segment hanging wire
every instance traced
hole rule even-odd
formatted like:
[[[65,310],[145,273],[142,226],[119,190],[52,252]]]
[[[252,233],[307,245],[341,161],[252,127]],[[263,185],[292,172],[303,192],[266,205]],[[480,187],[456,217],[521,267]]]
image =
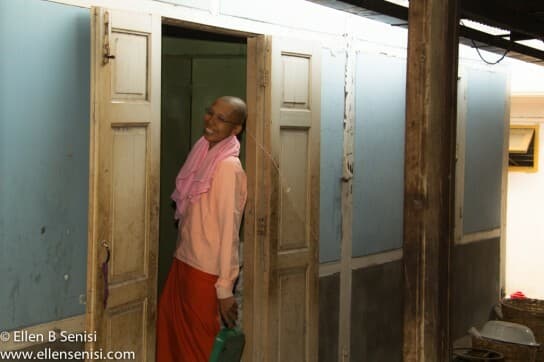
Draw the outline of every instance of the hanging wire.
[[[486,60],[482,55],[479,48],[473,39],[470,39],[472,44],[481,60],[485,63],[491,65],[495,65],[501,62],[506,56],[509,52],[510,51],[509,49],[505,49],[505,50],[501,57],[497,60],[493,62]],[[461,26],[465,26],[462,20],[460,20],[460,24]]]
[[[501,62],[506,56],[509,52],[508,48],[507,50],[506,48],[505,50],[501,57],[497,60],[493,62],[491,62],[485,59],[480,52],[480,50],[477,46],[473,39],[471,39],[471,42],[481,60],[487,64],[491,65],[495,65]]]

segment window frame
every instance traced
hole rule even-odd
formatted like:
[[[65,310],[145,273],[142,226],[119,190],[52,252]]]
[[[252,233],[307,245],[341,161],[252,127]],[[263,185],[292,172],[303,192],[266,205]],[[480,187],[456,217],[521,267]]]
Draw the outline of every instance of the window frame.
[[[509,124],[509,130],[514,129],[534,129],[533,144],[533,166],[512,166],[508,163],[508,172],[519,172],[534,173],[538,172],[539,150],[539,132],[540,124],[514,124]],[[508,154],[510,159],[510,151],[508,148]],[[508,134],[510,135],[510,131]]]

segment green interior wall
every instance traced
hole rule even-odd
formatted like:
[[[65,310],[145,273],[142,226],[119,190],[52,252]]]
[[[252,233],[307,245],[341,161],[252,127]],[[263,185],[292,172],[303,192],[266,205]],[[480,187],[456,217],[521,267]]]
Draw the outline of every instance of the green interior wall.
[[[225,41],[192,39],[164,36],[162,46],[162,98],[161,121],[161,181],[160,214],[159,281],[159,291],[162,290],[170,265],[176,242],[177,232],[173,219],[174,211],[170,197],[174,187],[176,175],[185,160],[192,146],[202,134],[204,109],[220,96],[231,95],[246,99],[246,44]],[[244,164],[244,138],[242,138],[241,160]]]

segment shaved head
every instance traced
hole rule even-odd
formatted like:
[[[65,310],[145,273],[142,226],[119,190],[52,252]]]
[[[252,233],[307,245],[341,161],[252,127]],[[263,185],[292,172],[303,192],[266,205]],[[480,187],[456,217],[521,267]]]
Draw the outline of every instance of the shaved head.
[[[245,102],[241,99],[237,97],[229,96],[223,96],[217,99],[221,101],[226,102],[233,106],[233,116],[235,117],[235,121],[244,126],[247,116],[247,107]]]

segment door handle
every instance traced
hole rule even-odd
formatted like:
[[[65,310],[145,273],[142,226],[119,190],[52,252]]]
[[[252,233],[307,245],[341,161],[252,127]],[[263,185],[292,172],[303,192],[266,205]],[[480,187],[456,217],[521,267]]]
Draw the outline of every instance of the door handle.
[[[102,239],[101,244],[106,250],[106,258],[101,267],[102,271],[102,274],[104,282],[103,300],[103,304],[104,310],[107,306],[107,303],[109,295],[108,274],[108,267],[111,255],[111,253],[109,245],[107,241]]]

